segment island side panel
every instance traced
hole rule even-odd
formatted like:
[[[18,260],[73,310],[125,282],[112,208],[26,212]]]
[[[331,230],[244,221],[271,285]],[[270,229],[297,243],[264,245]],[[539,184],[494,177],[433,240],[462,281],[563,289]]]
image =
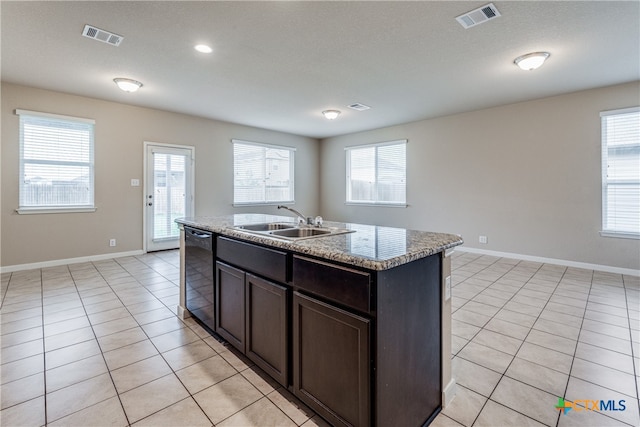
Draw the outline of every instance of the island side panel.
[[[451,351],[452,329],[452,319],[451,314],[452,310],[451,303],[451,255],[454,250],[447,250],[441,253],[442,259],[441,291],[442,305],[442,405],[443,409],[449,405],[455,396],[457,389],[456,382],[452,375]]]
[[[439,253],[392,269],[378,272],[377,277],[377,326],[375,350],[377,362],[375,388],[376,426],[400,425],[407,426],[419,426],[431,420],[441,409],[442,388],[441,381],[442,353],[441,328],[441,257]]]
[[[179,318],[184,319],[192,316],[186,308],[186,282],[185,255],[185,233],[183,224],[178,224],[180,232],[180,238],[179,242],[180,246],[180,261],[179,300],[179,304],[177,308],[177,314]]]

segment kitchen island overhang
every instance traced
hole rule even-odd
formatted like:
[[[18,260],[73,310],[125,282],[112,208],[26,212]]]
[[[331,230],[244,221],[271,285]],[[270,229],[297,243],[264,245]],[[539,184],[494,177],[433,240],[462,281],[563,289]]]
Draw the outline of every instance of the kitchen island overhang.
[[[391,420],[398,421],[397,406],[408,415],[401,419],[412,425],[428,424],[455,396],[455,381],[451,375],[451,345],[450,254],[453,248],[463,243],[462,238],[456,235],[359,224],[325,222],[322,226],[349,229],[349,233],[292,241],[243,231],[241,226],[260,223],[291,222],[292,217],[258,214],[237,214],[227,216],[184,218],[176,220],[181,226],[181,283],[179,313],[185,317],[190,315],[186,302],[184,227],[211,232],[224,248],[236,244],[246,244],[245,248],[261,248],[282,253],[286,264],[286,275],[276,281],[276,286],[286,287],[289,322],[297,322],[285,332],[294,349],[287,369],[294,371],[287,380],[286,386],[305,402],[319,403],[310,407],[334,424],[381,425]],[[306,374],[295,360],[304,351],[302,335],[292,336],[301,333],[302,318],[308,323],[310,309],[316,310],[314,304],[356,316],[367,322],[368,339],[360,343],[368,348],[368,363],[360,365],[371,376],[360,384],[360,400],[354,400],[353,405],[341,409],[339,403],[322,403],[322,396],[314,396],[314,390],[305,390],[299,385]],[[213,257],[217,264],[243,268],[248,277],[256,276],[271,279],[257,268],[252,268],[249,260],[215,253]],[[438,402],[434,402],[435,389],[423,390],[425,382],[434,386],[437,379]],[[427,400],[438,406],[431,413],[423,414]],[[365,285],[357,285],[361,277],[355,273],[369,275]],[[421,382],[422,373],[430,370],[428,377]],[[416,392],[419,396],[411,401],[410,396]],[[327,277],[324,283],[315,277]],[[424,402],[420,401],[420,392],[424,395]]]

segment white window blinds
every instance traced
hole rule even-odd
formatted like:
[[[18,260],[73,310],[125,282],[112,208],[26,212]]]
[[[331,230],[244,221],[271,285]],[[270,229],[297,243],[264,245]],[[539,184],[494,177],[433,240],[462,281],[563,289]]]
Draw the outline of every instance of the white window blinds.
[[[94,120],[77,118],[20,110],[15,110],[20,118],[20,163],[19,210],[42,209],[62,210],[94,207]]]
[[[602,181],[603,203],[603,234],[619,235],[623,237],[631,237],[640,238],[640,107],[621,110],[607,111],[601,113],[602,133]]]
[[[294,202],[294,148],[268,145],[238,140],[232,140],[234,161],[234,205],[253,204],[266,204],[288,202]]]
[[[346,148],[347,180],[347,203],[396,205],[401,206],[406,205],[406,140],[399,140],[390,142],[371,145]]]

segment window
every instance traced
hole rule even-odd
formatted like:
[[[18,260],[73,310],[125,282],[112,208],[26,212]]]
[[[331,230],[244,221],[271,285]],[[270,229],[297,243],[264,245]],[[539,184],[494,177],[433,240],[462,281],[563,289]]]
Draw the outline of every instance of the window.
[[[620,110],[601,112],[602,134],[602,181],[603,203],[603,230],[601,234],[605,236],[640,238],[640,107]]]
[[[371,145],[352,147],[346,147],[347,181],[347,203],[362,204],[372,204],[406,206],[406,140],[395,141]]]
[[[20,156],[19,213],[66,212],[70,211],[79,212],[94,211],[94,120],[77,118],[20,110],[15,110],[20,118]]]
[[[258,143],[236,140],[232,140],[234,161],[234,205],[241,205],[270,204],[294,201],[294,148],[268,145]]]

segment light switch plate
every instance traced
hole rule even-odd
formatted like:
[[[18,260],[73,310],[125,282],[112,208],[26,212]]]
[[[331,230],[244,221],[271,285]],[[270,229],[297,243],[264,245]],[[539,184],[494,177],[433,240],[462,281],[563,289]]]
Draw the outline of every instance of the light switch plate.
[[[140,186],[140,180],[138,179],[131,179],[131,186],[134,187]]]

